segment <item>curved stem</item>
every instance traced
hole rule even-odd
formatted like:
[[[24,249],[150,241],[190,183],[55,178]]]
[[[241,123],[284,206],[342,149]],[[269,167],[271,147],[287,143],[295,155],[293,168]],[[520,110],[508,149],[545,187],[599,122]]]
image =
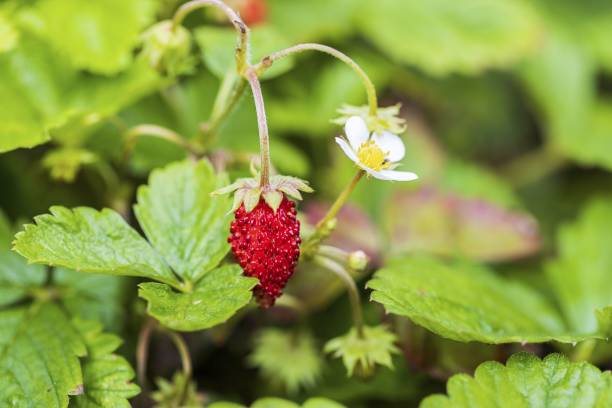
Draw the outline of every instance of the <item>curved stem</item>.
[[[269,186],[270,168],[269,136],[266,117],[264,101],[260,83],[256,71],[251,68],[246,74],[247,79],[251,87],[255,103],[258,124],[260,145],[261,170],[260,181],[260,187],[265,188]]]
[[[314,261],[321,266],[332,272],[341,279],[347,290],[349,295],[351,305],[353,321],[358,333],[359,337],[363,338],[363,328],[364,324],[360,298],[358,289],[355,282],[346,269],[336,262],[330,259],[320,256],[315,256]]]
[[[147,388],[147,381],[146,377],[148,353],[149,349],[151,335],[153,330],[157,324],[155,320],[149,317],[148,316],[139,333],[136,352],[137,374],[138,381],[142,388],[146,390]]]
[[[567,160],[562,157],[562,155],[558,154],[550,147],[546,145],[538,149],[525,153],[504,166],[500,169],[500,173],[509,180],[512,185],[519,188],[529,185],[561,169],[567,164]]]
[[[576,362],[585,361],[589,361],[597,344],[596,340],[590,339],[582,342],[577,346],[575,351],[571,356],[571,360]]]
[[[338,59],[349,66],[359,76],[362,81],[367,93],[369,108],[369,113],[372,117],[376,115],[378,106],[376,90],[371,80],[362,68],[352,59],[345,54],[331,47],[325,45],[314,43],[303,43],[273,53],[268,56],[263,58],[261,62],[256,65],[255,69],[260,73],[272,65],[273,62],[289,55],[306,51],[311,50],[322,52],[332,56]]]
[[[236,60],[239,73],[248,66],[249,44],[249,29],[236,12],[230,7],[220,0],[193,0],[182,5],[176,12],[173,18],[173,26],[176,27],[180,25],[188,14],[197,9],[209,6],[216,7],[224,12],[235,28],[239,36],[239,42],[236,51]]]
[[[209,121],[204,124],[204,128],[202,130],[202,136],[210,136],[214,138],[221,125],[237,104],[241,98],[247,86],[247,82],[240,76],[236,82],[232,82],[232,86],[229,91],[225,87],[226,81],[223,82],[211,114]],[[231,74],[228,73],[228,77],[232,77],[232,81],[236,81],[236,76],[234,72],[230,70]],[[209,146],[210,142],[206,144]]]
[[[181,335],[173,331],[169,330],[164,330],[164,332],[172,341],[176,347],[181,359],[182,366],[183,372],[186,378],[188,383],[192,376],[192,365],[190,356],[188,348],[184,340]]]
[[[131,128],[125,133],[124,148],[124,160],[127,159],[133,150],[139,137],[152,137],[162,139],[168,141],[181,147],[189,154],[196,157],[202,153],[200,147],[193,144],[183,138],[177,133],[172,130],[153,124],[142,124]]]

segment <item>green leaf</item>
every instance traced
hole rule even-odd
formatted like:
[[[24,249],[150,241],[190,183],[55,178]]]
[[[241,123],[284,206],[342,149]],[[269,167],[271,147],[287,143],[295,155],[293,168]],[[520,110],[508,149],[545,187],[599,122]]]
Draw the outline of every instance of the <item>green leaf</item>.
[[[210,193],[227,184],[227,176],[216,176],[211,164],[204,160],[196,163],[185,161],[172,164],[162,169],[153,171],[149,179],[149,185],[138,188],[138,203],[135,207],[135,214],[146,235],[153,246],[177,275],[187,282],[195,282],[217,265],[225,256],[229,249],[226,238],[231,218],[229,211],[232,205],[228,196],[211,197]]]
[[[333,354],[334,357],[341,358],[347,370],[348,376],[355,374],[361,377],[367,378],[373,375],[377,365],[381,365],[393,369],[392,354],[399,354],[399,350],[394,344],[397,339],[395,335],[382,326],[369,327],[364,325],[362,334],[360,336],[356,328],[352,328],[347,334],[330,340],[325,346],[325,352]]]
[[[383,213],[389,236],[390,249],[392,253],[400,253],[424,252],[448,256],[460,256],[482,261],[502,261],[524,257],[535,253],[540,247],[540,238],[537,222],[528,214],[521,211],[511,211],[483,199],[472,199],[454,194],[447,194],[433,187],[426,187],[415,191],[401,191],[392,195],[385,205]],[[411,213],[410,217],[402,216]]]
[[[223,28],[202,26],[195,31],[195,38],[201,49],[203,59],[209,69],[219,78],[223,78],[229,70],[235,70],[235,58],[236,34],[234,28]],[[273,52],[278,51],[291,45],[284,33],[277,30],[271,25],[256,26],[251,30],[252,54],[251,60],[254,64]],[[274,63],[264,74],[262,78],[271,78],[283,74],[292,68],[294,61],[292,57],[287,57]]]
[[[456,262],[452,264],[424,256],[413,257],[393,260],[370,280],[366,286],[374,290],[371,299],[384,305],[387,312],[405,316],[420,325],[443,337],[459,341],[476,341],[493,344],[515,342],[543,342],[553,340],[561,342],[575,342],[590,338],[602,338],[602,334],[596,331],[576,332],[567,329],[559,315],[541,294],[522,284],[498,277],[488,269],[473,264]]]
[[[102,323],[106,329],[117,333],[121,329],[125,317],[124,302],[126,291],[127,278],[100,274],[89,273],[85,274],[62,268],[54,268],[52,286],[57,289],[64,307],[71,316]],[[29,268],[39,268],[39,265],[29,265]]]
[[[127,399],[137,395],[141,389],[130,381],[134,379],[134,372],[129,363],[122,357],[114,353],[121,343],[119,338],[111,334],[102,333],[100,324],[75,320],[74,324],[81,334],[87,350],[87,357],[82,361],[83,381],[83,393],[73,398],[69,405],[80,408],[131,407]]]
[[[30,262],[61,266],[79,271],[105,274],[147,277],[171,284],[176,284],[176,279],[172,272],[150,245],[115,212],[109,209],[98,211],[90,208],[80,207],[72,210],[62,207],[52,207],[49,214],[34,217],[36,224],[25,225],[25,231],[17,233],[13,248]]]
[[[609,371],[603,373],[596,367],[585,362],[573,363],[560,354],[550,354],[542,360],[535,356],[527,353],[519,353],[510,357],[505,366],[497,362],[485,362],[478,367],[473,377],[463,374],[454,375],[447,383],[448,396],[440,395],[429,396],[421,403],[420,408],[486,408],[490,407],[509,408],[568,408],[581,407],[604,408],[612,405],[612,377]]]
[[[70,0],[39,0],[32,7],[21,12],[19,17],[22,25],[44,39],[76,68],[89,70],[96,73],[114,74],[126,68],[132,60],[132,51],[138,43],[140,34],[146,25],[153,21],[157,5],[153,0],[106,0],[92,1]]]
[[[0,54],[0,75],[3,79],[0,83],[0,100],[13,101],[0,110],[0,153],[21,147],[31,147],[50,140],[50,132],[55,130],[54,137],[58,137],[57,130],[61,129],[61,140],[73,142],[83,135],[83,131],[160,86],[162,82],[154,72],[143,64],[135,64],[119,75],[112,77],[100,77],[73,70],[61,56],[46,47],[40,40],[24,34],[20,37],[19,46],[8,52]],[[47,61],[55,61],[51,65]]]
[[[237,265],[225,265],[208,272],[201,280],[197,282],[190,292],[183,293],[177,292],[167,285],[159,283],[146,282],[139,285],[139,296],[148,301],[147,312],[158,320],[165,326],[174,330],[183,331],[193,331],[206,329],[224,322],[232,316],[240,309],[249,303],[252,295],[251,290],[257,283],[257,279],[244,277],[241,268]]]
[[[0,9],[0,53],[5,52],[11,50],[15,46],[18,41],[19,33],[14,25],[11,20],[11,16],[7,15],[4,10]]]
[[[2,392],[0,396],[0,406],[64,407],[68,406],[68,395],[79,393],[83,383],[79,357],[85,356],[87,352],[85,345],[77,332],[71,325],[69,320],[57,305],[49,303],[37,303],[29,307],[22,307],[0,311],[0,325],[2,329],[0,336],[0,383],[2,383]]]
[[[316,347],[314,338],[307,332],[290,333],[279,329],[270,328],[261,330],[256,337],[253,351],[249,356],[249,362],[260,369],[262,374],[270,382],[282,386],[290,393],[295,393],[301,389],[313,386],[321,375],[322,367],[322,360],[319,352]],[[287,359],[291,359],[291,364],[287,364]]]
[[[534,51],[540,42],[541,34],[540,22],[536,14],[525,2],[514,0],[500,2],[484,0],[466,0],[459,2],[451,0],[431,0],[426,2],[417,0],[381,0],[374,2],[365,2],[358,21],[362,32],[383,51],[399,61],[417,66],[432,75],[445,75],[451,73],[475,74],[492,67],[507,67]]]
[[[38,287],[43,284],[46,278],[45,267],[38,265],[27,265],[24,259],[18,255],[9,251],[8,249],[0,249],[0,307],[8,305],[21,299],[27,295],[32,288]]]
[[[560,230],[557,238],[559,255],[555,260],[550,262],[547,267],[547,273],[560,305],[572,329],[582,332],[591,332],[597,330],[598,322],[595,313],[597,309],[612,306],[612,282],[610,275],[612,268],[612,254],[609,249],[612,244],[610,233],[612,226],[612,198],[594,200],[586,206],[578,219],[574,223],[563,226]]]

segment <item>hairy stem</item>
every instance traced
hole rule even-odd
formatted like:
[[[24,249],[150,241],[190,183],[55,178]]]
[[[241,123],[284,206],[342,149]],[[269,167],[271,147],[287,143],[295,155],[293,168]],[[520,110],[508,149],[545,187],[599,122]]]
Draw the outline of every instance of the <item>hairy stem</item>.
[[[239,38],[238,44],[236,50],[236,60],[239,73],[249,65],[248,61],[249,49],[249,29],[236,12],[222,1],[218,0],[193,0],[182,5],[176,12],[173,18],[173,24],[175,28],[180,25],[188,14],[197,9],[210,6],[216,7],[224,12],[237,31]]]
[[[363,339],[363,327],[364,325],[359,292],[356,284],[354,280],[345,268],[333,260],[320,256],[315,256],[314,261],[321,266],[330,271],[340,278],[348,292],[352,311],[353,322],[356,328],[359,337]]]
[[[264,101],[260,83],[256,71],[251,69],[245,74],[252,90],[255,104],[258,124],[260,147],[261,173],[260,174],[260,187],[264,189],[269,186],[270,170],[270,161],[269,136],[265,108]]]
[[[325,216],[317,223],[316,228],[318,229],[327,224],[331,219],[335,218],[338,213],[345,204],[358,183],[364,175],[365,171],[360,169],[355,175],[351,181],[340,194],[330,208]]]
[[[192,366],[191,359],[188,348],[182,336],[175,332],[170,330],[164,329],[164,333],[170,338],[176,347],[181,359],[182,367],[183,372],[186,378],[188,383],[192,376]]]
[[[258,72],[262,72],[274,63],[273,62],[289,55],[311,50],[318,51],[333,56],[347,65],[359,76],[365,88],[367,95],[369,107],[369,114],[375,116],[377,112],[378,106],[376,90],[371,80],[362,68],[352,59],[345,54],[331,47],[325,45],[314,43],[304,43],[295,45],[271,54],[263,59],[255,68]]]
[[[211,139],[206,142],[206,146],[210,146],[216,135],[220,127],[239,101],[243,94],[247,86],[247,82],[233,71],[229,71],[226,75],[217,94],[209,120],[201,127],[201,137]]]

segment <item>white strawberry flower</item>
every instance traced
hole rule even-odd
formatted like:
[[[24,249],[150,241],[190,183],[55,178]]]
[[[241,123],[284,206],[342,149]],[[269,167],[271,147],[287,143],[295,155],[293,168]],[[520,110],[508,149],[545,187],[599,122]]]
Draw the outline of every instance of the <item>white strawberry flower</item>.
[[[346,155],[361,168],[369,174],[378,179],[392,181],[411,181],[419,178],[415,173],[392,170],[397,166],[396,162],[400,161],[405,156],[405,147],[400,137],[387,131],[383,131],[379,133],[374,132],[370,134],[365,121],[359,116],[352,116],[345,122],[345,130],[346,140],[340,137],[336,137],[336,141],[340,146]]]

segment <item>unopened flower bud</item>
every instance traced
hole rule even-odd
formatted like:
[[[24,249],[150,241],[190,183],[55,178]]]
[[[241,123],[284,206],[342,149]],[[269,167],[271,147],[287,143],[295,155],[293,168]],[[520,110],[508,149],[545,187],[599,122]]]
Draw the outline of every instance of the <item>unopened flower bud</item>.
[[[145,59],[150,66],[161,74],[172,77],[191,72],[195,62],[191,54],[192,41],[190,32],[182,26],[174,26],[171,20],[164,20],[150,27],[143,35],[143,48],[140,56]]]
[[[362,271],[368,265],[369,257],[363,251],[357,250],[349,254],[348,261],[348,266],[352,269],[356,271]]]

